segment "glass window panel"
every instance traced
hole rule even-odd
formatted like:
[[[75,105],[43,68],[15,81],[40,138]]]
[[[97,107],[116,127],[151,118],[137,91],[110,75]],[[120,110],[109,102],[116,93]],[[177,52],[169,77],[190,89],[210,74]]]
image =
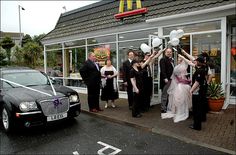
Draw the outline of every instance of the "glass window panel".
[[[60,43],[56,44],[50,45],[46,45],[46,50],[59,49],[63,48],[62,47],[62,44]]]
[[[46,52],[47,64],[47,74],[52,77],[61,77],[63,76],[62,72],[63,74],[63,63],[62,54],[62,50],[58,50],[56,51],[48,51]]]
[[[116,36],[114,35],[108,35],[110,36],[105,36],[92,38],[88,38],[88,44],[96,44],[110,42],[115,42],[116,40]]]
[[[205,34],[193,35],[193,46],[192,53],[193,51],[193,56],[197,57],[197,55],[202,54],[200,53],[204,52],[208,53],[210,57],[209,64],[209,65],[212,70],[214,74],[214,76],[212,80],[217,82],[221,82],[220,76],[221,74],[221,33],[207,33]]]
[[[153,34],[151,35],[156,35],[158,34],[158,30],[156,27],[155,29],[147,30],[132,32],[127,33],[119,34],[119,41],[130,40],[144,38],[148,38],[149,36],[149,35]]]
[[[156,83],[154,83],[154,96],[158,95],[158,84]]]
[[[81,48],[77,48],[69,49],[65,50],[65,72],[66,77],[79,78],[81,78],[79,74],[79,69],[82,65],[84,62],[86,58],[85,53],[86,55],[85,48],[86,47],[79,47]]]
[[[86,88],[87,87],[83,80],[79,79],[74,79],[70,78],[72,79],[65,79],[65,86],[76,87],[81,87]]]
[[[221,29],[221,25],[220,23],[222,22],[218,21],[214,21],[210,22],[207,22],[192,24],[183,25],[170,27],[163,28],[163,34],[165,35],[169,35],[172,30],[182,29],[185,33],[198,32],[213,30],[219,30]]]
[[[88,52],[95,52],[96,58],[97,56],[97,61],[99,62],[100,66],[104,66],[105,64],[105,60],[110,58],[112,62],[112,64],[116,69],[117,67],[116,50],[116,44],[104,44],[100,45],[88,46]]]
[[[86,58],[86,52],[85,47],[78,47],[80,48],[66,49],[65,52],[65,84],[66,86],[81,87],[85,87],[84,83],[82,81],[81,74],[80,76],[79,70],[80,68],[83,64]]]
[[[85,45],[85,40],[75,40],[77,41],[65,42],[65,47],[69,47],[80,46]]]
[[[236,97],[236,83],[235,85],[236,82],[233,83],[235,84],[231,84],[230,87],[230,95],[232,98],[232,96]]]

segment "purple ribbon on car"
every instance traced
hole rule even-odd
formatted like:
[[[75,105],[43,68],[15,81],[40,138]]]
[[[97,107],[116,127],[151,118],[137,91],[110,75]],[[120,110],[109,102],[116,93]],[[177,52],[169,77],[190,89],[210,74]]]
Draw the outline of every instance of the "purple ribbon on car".
[[[54,106],[54,108],[58,107],[59,104],[62,104],[58,98],[55,98],[53,102]]]

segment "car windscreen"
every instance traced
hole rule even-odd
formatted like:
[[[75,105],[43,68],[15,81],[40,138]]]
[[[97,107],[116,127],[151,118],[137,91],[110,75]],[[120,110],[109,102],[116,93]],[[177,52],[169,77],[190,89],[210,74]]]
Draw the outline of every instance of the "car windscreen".
[[[4,73],[2,78],[12,82],[25,86],[30,86],[47,85],[48,83],[48,79],[42,73],[38,72],[12,72],[8,73]],[[19,87],[19,86],[9,82],[3,82],[3,88],[12,88]]]

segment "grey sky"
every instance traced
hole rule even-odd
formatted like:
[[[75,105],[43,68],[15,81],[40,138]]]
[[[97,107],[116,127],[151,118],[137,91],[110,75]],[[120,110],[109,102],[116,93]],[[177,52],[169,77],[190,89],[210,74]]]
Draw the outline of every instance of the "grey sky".
[[[54,28],[57,21],[61,13],[64,13],[65,11],[63,8],[64,5],[66,7],[66,11],[68,11],[94,3],[98,1],[99,0],[81,1],[83,0],[71,1],[18,1],[2,0],[0,1],[1,5],[1,28],[0,30],[4,32],[19,32],[19,14],[18,5],[22,6],[25,10],[20,10],[21,24],[21,31],[22,33],[31,35],[31,36],[49,32]]]

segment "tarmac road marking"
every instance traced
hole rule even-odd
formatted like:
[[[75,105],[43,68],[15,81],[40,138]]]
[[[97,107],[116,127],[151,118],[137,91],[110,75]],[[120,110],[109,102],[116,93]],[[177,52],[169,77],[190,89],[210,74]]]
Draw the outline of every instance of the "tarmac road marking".
[[[79,155],[78,151],[74,151],[73,154],[74,155]]]
[[[115,147],[108,144],[104,143],[100,141],[97,142],[97,143],[104,146],[103,148],[97,151],[98,155],[106,155],[102,152],[108,149],[110,149],[115,150],[113,152],[109,153],[109,155],[113,155],[117,154],[123,150],[120,149]]]

